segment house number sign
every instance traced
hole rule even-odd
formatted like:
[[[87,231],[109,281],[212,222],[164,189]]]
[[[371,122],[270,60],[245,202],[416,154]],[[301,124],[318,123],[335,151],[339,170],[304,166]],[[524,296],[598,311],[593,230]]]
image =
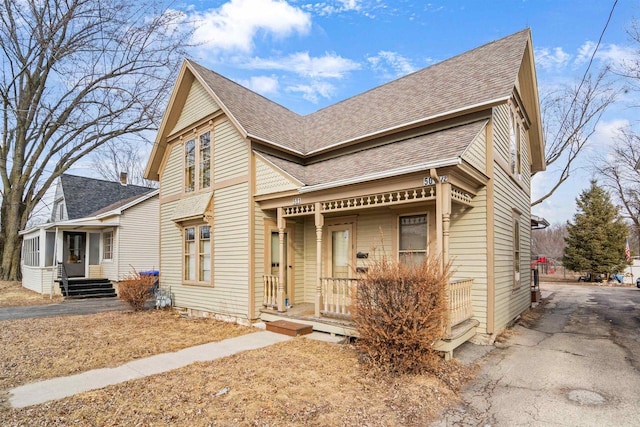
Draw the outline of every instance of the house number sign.
[[[435,181],[432,177],[425,177],[424,180],[424,186],[428,186],[435,185],[436,182]],[[440,183],[444,183],[448,182],[448,175],[443,175],[439,177]]]
[[[300,205],[301,203],[301,198],[294,198],[293,201],[293,205]]]

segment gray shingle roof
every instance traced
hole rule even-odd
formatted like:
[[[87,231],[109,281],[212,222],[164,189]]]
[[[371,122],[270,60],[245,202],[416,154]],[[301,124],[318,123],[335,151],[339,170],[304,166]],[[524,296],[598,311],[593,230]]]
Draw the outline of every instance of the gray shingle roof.
[[[306,185],[313,185],[360,177],[397,169],[413,165],[417,165],[460,157],[486,124],[488,120],[481,120],[475,122],[384,145],[367,149],[307,165],[303,165],[276,157],[265,153],[261,153],[265,158]]]
[[[404,125],[430,117],[511,96],[531,31],[527,29],[504,38],[487,44],[315,112],[306,116],[301,116],[247,89],[216,73],[190,61],[192,67],[226,107],[248,134],[265,141],[273,142],[305,154],[356,138]]]
[[[132,197],[139,196],[149,191],[153,191],[153,188],[133,185],[123,185],[118,182],[108,181],[66,174],[62,174],[60,178],[64,196],[68,219],[72,220],[89,216],[94,213],[106,207]]]

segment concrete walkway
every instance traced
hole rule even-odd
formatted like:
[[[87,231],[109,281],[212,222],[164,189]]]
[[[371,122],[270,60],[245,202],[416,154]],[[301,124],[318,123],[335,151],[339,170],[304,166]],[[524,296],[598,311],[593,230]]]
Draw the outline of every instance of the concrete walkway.
[[[9,404],[15,408],[21,408],[71,396],[75,394],[97,389],[131,380],[169,371],[197,362],[211,361],[244,351],[257,349],[292,339],[291,337],[266,331],[261,331],[217,342],[195,346],[171,353],[166,353],[136,360],[114,368],[106,368],[93,370],[70,376],[57,378],[23,385],[9,391]]]

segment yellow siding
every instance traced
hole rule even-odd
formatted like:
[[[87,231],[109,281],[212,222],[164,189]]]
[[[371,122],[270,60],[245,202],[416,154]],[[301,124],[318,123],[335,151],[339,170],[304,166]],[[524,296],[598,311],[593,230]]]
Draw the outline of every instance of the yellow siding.
[[[171,218],[176,202],[161,204],[161,283],[163,287],[170,286],[174,297],[174,306],[224,315],[239,319],[246,319],[248,311],[249,262],[248,207],[248,183],[244,183],[218,190],[214,193],[214,224],[212,232],[213,244],[213,286],[182,285],[182,241],[181,228],[177,227]]]
[[[395,229],[396,213],[387,209],[377,210],[367,211],[358,216],[356,234],[356,252],[369,253],[369,259],[356,259],[356,267],[366,267],[368,262],[378,256],[386,255],[394,257],[393,248],[393,242],[398,238],[395,234]]]
[[[139,272],[151,270],[159,268],[159,229],[158,225],[159,211],[158,195],[124,211],[121,217],[119,230],[120,234],[118,262],[119,266],[118,277],[122,277],[131,272],[132,268]]]
[[[174,305],[185,307],[183,299],[187,298],[193,298],[190,294],[188,287],[185,292],[181,285],[182,271],[182,240],[181,229],[170,219],[173,213],[177,202],[165,203],[160,205],[160,225],[161,229],[160,250],[160,282],[163,287],[170,287],[175,298]]]
[[[314,218],[312,217],[304,217],[304,243],[305,247],[304,252],[304,302],[315,302],[314,298],[316,290],[316,283],[317,271],[316,267],[317,263],[316,254],[316,234]],[[298,284],[299,288],[302,284]]]
[[[530,200],[528,184],[529,180],[523,180],[520,186],[499,164],[496,163],[494,177],[494,203],[495,213],[494,222],[495,244],[495,329],[498,333],[512,320],[530,305],[530,272],[529,267],[530,259]],[[504,155],[508,153],[509,133],[508,108],[506,105],[494,109],[494,146]],[[519,288],[513,289],[513,218],[515,210],[520,212],[521,248],[521,282]],[[529,173],[528,161],[523,161],[523,175],[528,177]],[[524,157],[527,150],[522,150]]]
[[[220,182],[225,180],[242,176],[248,174],[249,156],[249,152],[248,145],[232,124],[227,119],[214,126],[214,182]]]
[[[160,177],[160,193],[161,197],[165,197],[182,193],[183,187],[183,148],[182,144],[176,142],[168,146],[166,155],[169,157]]]
[[[474,317],[480,322],[480,331],[486,331],[487,317],[487,225],[486,188],[483,188],[473,200],[473,209],[464,209],[458,205],[453,206],[450,224],[449,254],[452,265],[452,278],[457,279],[473,278],[472,296]]]
[[[485,127],[462,155],[463,159],[482,172],[486,172],[486,134]]]
[[[216,191],[214,197],[214,229],[213,233],[214,247],[214,285],[210,311],[241,317],[246,317],[248,309],[249,255],[249,238],[248,234],[249,224],[248,198],[249,192],[248,184],[244,183]]]
[[[254,301],[255,313],[258,313],[262,306],[264,294],[262,275],[268,273],[264,271],[266,251],[265,246],[265,232],[264,227],[266,214],[260,209],[258,204],[254,202],[254,232],[255,274],[254,281],[255,279]]]
[[[171,133],[174,133],[185,128],[202,119],[208,115],[213,113],[219,109],[219,107],[207,92],[198,80],[194,80],[191,87],[186,101],[176,125]]]
[[[256,156],[256,195],[260,195],[265,194],[297,189],[299,187],[293,182],[285,177],[282,173],[278,171],[272,166],[268,164],[260,158]]]
[[[304,250],[305,244],[304,221],[301,219],[294,224],[288,224],[289,228],[293,230],[294,239],[293,243],[294,247],[294,269],[293,274],[295,298],[294,299],[295,303],[306,302],[306,301],[313,302],[313,294],[306,296],[304,283],[305,275],[305,255]]]

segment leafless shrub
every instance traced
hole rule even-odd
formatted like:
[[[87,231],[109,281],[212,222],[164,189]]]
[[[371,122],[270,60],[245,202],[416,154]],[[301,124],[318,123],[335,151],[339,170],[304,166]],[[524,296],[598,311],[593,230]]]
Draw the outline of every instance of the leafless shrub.
[[[118,290],[119,298],[127,303],[136,311],[142,310],[146,301],[152,296],[152,289],[155,283],[156,277],[151,275],[140,275],[138,272],[134,271],[127,276],[122,280],[118,282]]]
[[[420,263],[405,264],[385,257],[372,261],[367,271],[357,287],[353,310],[353,319],[356,324],[359,335],[357,343],[361,362],[374,368],[391,373],[406,373],[437,372],[440,359],[433,346],[445,333],[445,323],[447,319],[446,289],[449,276],[449,265],[442,270],[440,258],[430,256]]]

